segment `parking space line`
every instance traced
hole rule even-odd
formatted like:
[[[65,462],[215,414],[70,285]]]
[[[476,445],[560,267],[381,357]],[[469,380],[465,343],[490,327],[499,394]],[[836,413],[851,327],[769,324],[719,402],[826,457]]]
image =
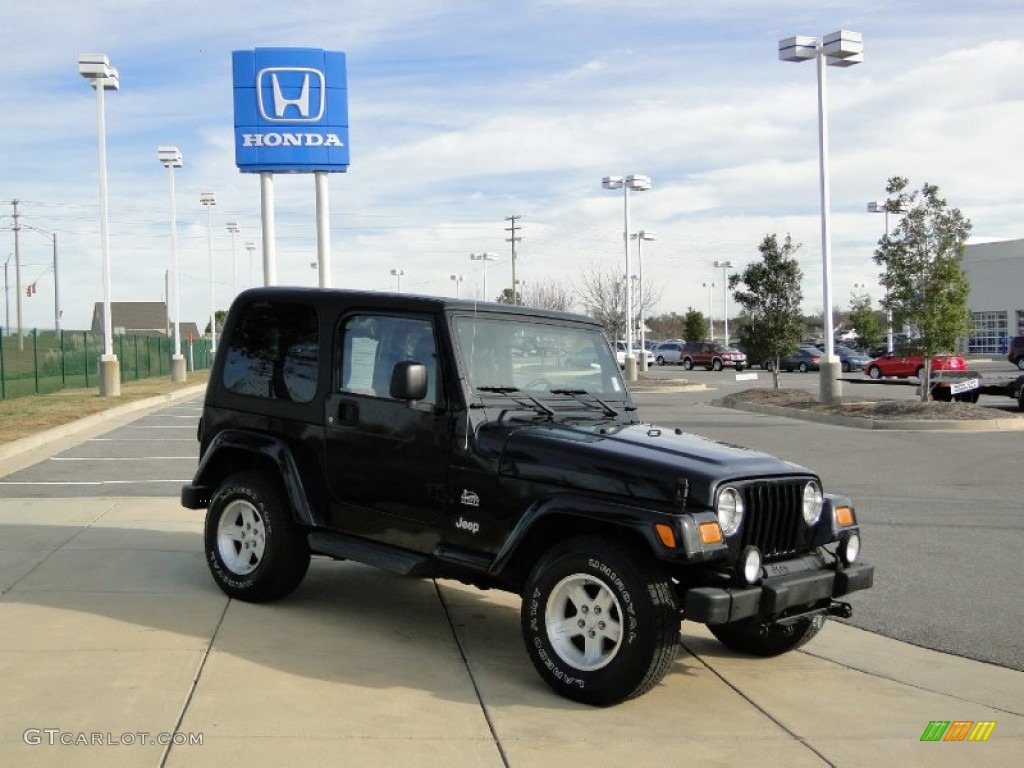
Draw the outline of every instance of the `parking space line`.
[[[190,456],[148,456],[126,457],[50,457],[48,461],[142,461],[165,460],[183,460],[196,461],[196,455]]]

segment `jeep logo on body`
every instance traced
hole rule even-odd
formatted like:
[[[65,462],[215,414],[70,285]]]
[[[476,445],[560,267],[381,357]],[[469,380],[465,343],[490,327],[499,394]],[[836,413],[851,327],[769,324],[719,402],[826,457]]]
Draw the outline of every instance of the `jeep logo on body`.
[[[480,525],[478,522],[468,521],[460,516],[459,520],[455,522],[455,528],[465,530],[475,535],[480,531]]]

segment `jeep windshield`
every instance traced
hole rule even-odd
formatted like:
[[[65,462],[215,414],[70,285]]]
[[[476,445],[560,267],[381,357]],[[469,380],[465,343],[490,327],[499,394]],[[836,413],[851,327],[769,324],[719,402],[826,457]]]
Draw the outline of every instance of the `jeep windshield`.
[[[603,334],[594,327],[546,322],[541,318],[455,316],[454,321],[455,339],[463,370],[471,388],[478,392],[523,392],[537,398],[579,399],[580,395],[592,395],[596,398],[623,399],[625,391],[617,363]]]

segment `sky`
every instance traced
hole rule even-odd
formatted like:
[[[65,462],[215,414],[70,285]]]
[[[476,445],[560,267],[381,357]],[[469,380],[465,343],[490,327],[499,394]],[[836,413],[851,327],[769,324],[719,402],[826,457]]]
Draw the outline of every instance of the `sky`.
[[[105,53],[120,73],[120,90],[105,97],[112,300],[162,302],[171,256],[169,184],[156,147],[176,144],[185,161],[175,174],[182,320],[204,324],[210,310],[206,209],[198,201],[203,189],[217,193],[210,215],[216,309],[226,309],[236,292],[260,281],[260,179],[234,165],[231,51],[265,47],[314,47],[347,53],[351,168],[329,176],[332,284],[344,288],[396,290],[392,269],[404,269],[401,291],[454,296],[453,274],[464,274],[463,297],[482,293],[483,266],[468,255],[487,251],[500,257],[486,268],[489,296],[512,284],[508,217],[519,216],[517,277],[535,285],[553,283],[576,290],[590,272],[624,274],[622,193],[601,189],[602,176],[647,174],[653,188],[630,195],[630,229],[656,233],[642,248],[644,280],[661,294],[653,313],[699,311],[722,317],[722,272],[713,261],[732,260],[738,269],[759,258],[757,247],[767,234],[790,235],[800,247],[805,310],[819,313],[823,307],[816,66],[778,61],[778,40],[796,35],[820,37],[841,29],[863,33],[864,64],[827,70],[834,307],[846,308],[854,290],[881,297],[872,251],[885,229],[884,216],[867,212],[867,202],[884,199],[886,179],[901,174],[916,188],[930,182],[973,223],[972,242],[1024,238],[1024,5],[1017,0],[861,0],[854,2],[635,0],[338,0],[334,1],[38,0],[32,3],[5,2],[0,30],[0,83],[0,259],[6,261],[10,325],[17,323],[12,199],[19,201],[22,327],[54,328],[54,275],[50,233],[57,232],[62,328],[85,329],[102,295],[96,97],[76,68],[81,53]],[[314,179],[305,173],[276,176],[278,284],[317,284]],[[242,227],[233,246],[226,222]],[[252,266],[244,243],[258,243]]]

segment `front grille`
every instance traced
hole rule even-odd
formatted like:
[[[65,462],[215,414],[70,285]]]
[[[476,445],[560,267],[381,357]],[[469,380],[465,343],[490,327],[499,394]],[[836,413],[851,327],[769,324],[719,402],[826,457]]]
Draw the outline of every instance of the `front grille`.
[[[765,558],[770,558],[795,553],[807,547],[807,528],[802,515],[802,502],[805,480],[781,480],[777,481],[760,481],[741,487],[746,509],[741,532],[741,546],[754,545],[759,549]]]

